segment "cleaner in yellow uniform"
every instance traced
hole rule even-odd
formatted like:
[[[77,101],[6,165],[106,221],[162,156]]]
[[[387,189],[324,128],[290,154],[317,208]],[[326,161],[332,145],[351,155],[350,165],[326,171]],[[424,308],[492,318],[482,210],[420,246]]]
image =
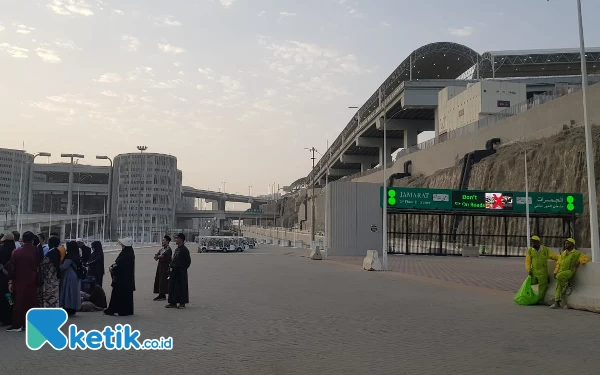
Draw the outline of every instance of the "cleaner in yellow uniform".
[[[548,287],[549,280],[548,259],[554,260],[558,262],[560,256],[547,247],[541,245],[541,239],[537,236],[532,236],[531,241],[531,246],[528,250],[526,256],[526,268],[529,274],[532,278],[531,285],[538,285],[538,304],[543,304]]]
[[[554,273],[556,284],[555,302],[550,308],[560,308],[563,294],[572,278],[576,272],[578,267],[581,265],[589,262],[590,258],[575,248],[575,240],[572,238],[568,238],[565,242],[564,246],[565,250],[562,253],[557,263]]]

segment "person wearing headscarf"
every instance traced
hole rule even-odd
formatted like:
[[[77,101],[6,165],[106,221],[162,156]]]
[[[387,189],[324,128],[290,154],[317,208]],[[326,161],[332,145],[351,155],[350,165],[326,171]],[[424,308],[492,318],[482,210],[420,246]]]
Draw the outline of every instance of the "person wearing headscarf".
[[[102,245],[100,241],[95,241],[91,243],[92,252],[88,266],[88,276],[91,276],[95,278],[96,285],[102,286],[103,281],[103,277],[105,273],[104,256]]]
[[[33,244],[35,236],[32,232],[28,231],[23,234],[22,238],[23,244],[12,252],[11,258],[7,265],[9,281],[9,290],[13,289],[14,303],[12,326],[6,331],[15,332],[21,332],[25,327],[26,315],[29,309],[38,307],[37,288],[37,275],[38,267],[41,261],[39,250]]]
[[[170,265],[169,278],[169,291],[167,308],[185,308],[187,303],[189,303],[188,273],[187,271],[191,263],[191,258],[189,250],[185,245],[185,236],[182,232],[175,236],[175,241],[178,247],[175,251],[173,258]]]
[[[60,239],[57,237],[50,237],[48,243],[49,250],[45,253],[41,263],[41,268],[44,275],[44,283],[38,289],[38,301],[39,307],[50,308],[59,308],[60,270],[61,265],[60,260],[60,254],[58,247],[60,244]]]
[[[15,249],[14,235],[10,232],[6,232],[2,238],[2,245],[0,248],[0,325],[3,326],[11,325],[13,313],[12,298],[9,288],[8,268],[6,268],[11,258],[12,253]],[[11,297],[9,301],[7,294]]]
[[[531,236],[531,246],[527,251],[525,265],[526,269],[531,277],[531,285],[538,285],[538,304],[543,304],[545,300],[545,296],[548,288],[549,279],[548,264],[548,260],[551,259],[557,262],[560,256],[547,247],[542,245],[539,236]]]
[[[575,248],[576,241],[572,238],[567,238],[564,243],[564,249],[556,265],[554,272],[556,283],[555,302],[549,307],[554,308],[560,308],[563,295],[571,280],[575,274],[579,266],[589,262],[590,258]]]
[[[79,276],[78,275],[77,270],[82,267],[79,251],[79,247],[75,241],[69,241],[66,245],[66,255],[64,261],[60,267],[61,272],[60,287],[60,307],[62,308],[71,316],[75,315],[80,308],[81,303],[80,290],[81,289]]]
[[[162,247],[154,256],[154,260],[158,262],[156,272],[154,284],[154,293],[158,293],[158,296],[154,298],[154,301],[164,301],[169,291],[169,265],[172,259],[172,251],[170,247],[171,238],[166,234],[162,240]]]
[[[114,316],[126,316],[133,315],[134,311],[134,301],[133,294],[135,290],[135,256],[133,248],[133,240],[130,238],[119,239],[122,249],[114,264],[109,267],[109,271],[112,277],[112,292],[108,308],[104,310],[104,314]]]
[[[65,246],[61,244],[58,248],[60,255],[60,262],[62,263],[64,260],[66,256],[66,250]],[[54,232],[50,235],[53,236],[60,238],[60,234]]]
[[[91,312],[102,311],[107,308],[106,295],[102,287],[97,284],[91,287],[90,293],[81,292],[82,300],[80,312]]]

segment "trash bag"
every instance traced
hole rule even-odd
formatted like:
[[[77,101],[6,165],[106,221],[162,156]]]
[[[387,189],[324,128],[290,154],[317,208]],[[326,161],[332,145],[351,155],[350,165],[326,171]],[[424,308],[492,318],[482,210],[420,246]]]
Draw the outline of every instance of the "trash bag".
[[[520,305],[533,305],[537,303],[539,298],[531,286],[532,277],[528,276],[517,293],[514,298],[514,302]]]

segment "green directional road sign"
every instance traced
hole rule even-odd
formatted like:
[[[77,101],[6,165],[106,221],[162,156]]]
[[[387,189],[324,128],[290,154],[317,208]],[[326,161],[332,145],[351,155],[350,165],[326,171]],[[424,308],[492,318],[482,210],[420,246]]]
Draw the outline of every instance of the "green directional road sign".
[[[249,209],[245,211],[247,212],[245,213],[253,214],[262,215],[263,213],[263,211],[259,209]]]
[[[507,211],[521,213],[526,212],[526,192],[497,191],[482,191],[438,189],[408,188],[388,187],[386,193],[388,208],[407,209],[466,211]],[[582,194],[562,193],[530,192],[529,197],[529,209],[531,213],[568,214],[582,214],[584,207]],[[384,205],[381,199],[380,206]]]

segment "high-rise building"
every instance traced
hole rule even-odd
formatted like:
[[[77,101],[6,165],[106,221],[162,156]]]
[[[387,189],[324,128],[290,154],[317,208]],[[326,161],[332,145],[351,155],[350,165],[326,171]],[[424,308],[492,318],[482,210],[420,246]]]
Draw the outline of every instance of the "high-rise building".
[[[161,154],[140,152],[117,155],[114,159],[114,170],[112,192],[112,209],[111,216],[113,235],[117,233],[119,237],[132,237],[137,242],[145,242],[158,241],[164,234],[174,227],[176,204],[181,195],[181,171],[177,171],[177,159],[173,156]]]
[[[0,148],[0,211],[10,216],[14,216],[20,212],[24,213],[27,209],[27,196],[29,181],[29,169],[33,162],[33,155],[26,153],[25,151]]]

